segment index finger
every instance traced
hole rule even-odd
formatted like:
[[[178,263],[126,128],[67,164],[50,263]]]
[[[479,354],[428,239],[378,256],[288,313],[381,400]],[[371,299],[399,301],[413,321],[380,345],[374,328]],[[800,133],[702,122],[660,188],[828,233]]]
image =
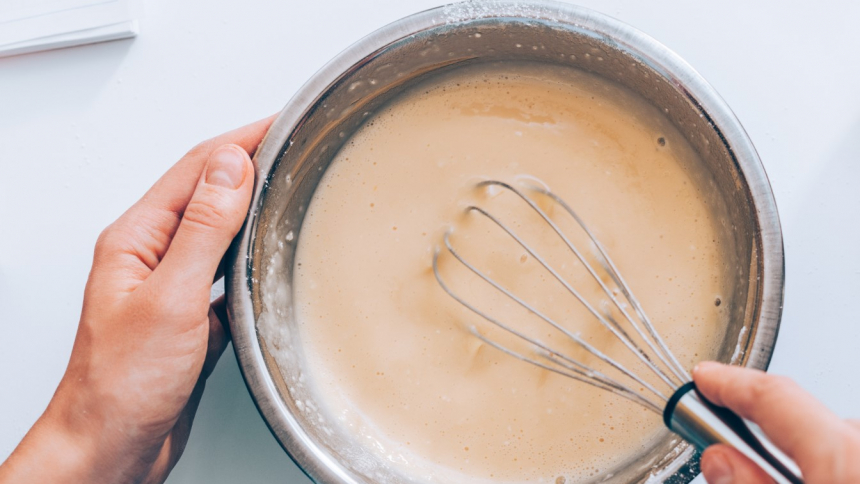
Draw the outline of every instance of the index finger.
[[[693,374],[697,387],[705,397],[717,405],[729,408],[742,417],[756,423],[778,447],[795,460],[805,474],[816,468],[834,467],[840,455],[840,451],[843,422],[824,405],[789,378],[767,374],[761,371],[703,361],[695,368]]]

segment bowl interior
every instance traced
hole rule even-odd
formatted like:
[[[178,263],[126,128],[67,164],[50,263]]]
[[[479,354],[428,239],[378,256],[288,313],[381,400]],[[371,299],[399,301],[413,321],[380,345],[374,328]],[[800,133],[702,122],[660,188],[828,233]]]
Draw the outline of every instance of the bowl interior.
[[[279,119],[256,159],[266,181],[260,188],[244,246],[239,247],[240,270],[232,277],[246,276],[227,289],[233,299],[249,295],[251,315],[245,318],[255,324],[255,341],[236,340],[236,348],[254,397],[277,438],[312,478],[321,482],[407,482],[366,450],[351,444],[320,415],[303,377],[301,347],[290,305],[276,305],[273,300],[290,301],[296,241],[300,238],[304,213],[324,172],[343,143],[374,112],[405,89],[433,75],[471,63],[509,61],[543,62],[588,71],[629,88],[663,111],[700,155],[702,165],[690,168],[709,203],[724,213],[720,228],[726,240],[727,267],[736,275],[735,291],[724,300],[732,317],[719,353],[720,361],[766,367],[775,335],[775,327],[757,336],[764,293],[762,228],[744,163],[758,164],[758,159],[742,160],[730,137],[745,136],[738,126],[723,126],[686,85],[701,81],[691,69],[686,80],[663,61],[649,55],[649,50],[663,48],[642,34],[617,31],[618,24],[603,18],[583,17],[581,10],[537,10],[493,16],[450,16],[445,23],[401,24],[401,31],[412,31],[382,45],[371,45],[367,39],[352,49],[363,54],[343,68],[334,82],[316,86],[311,81],[291,103],[294,119]],[[674,482],[689,482],[696,473],[697,459],[686,445],[667,432],[638,458],[595,478],[603,482],[640,482],[654,476]],[[252,356],[264,363],[265,376],[248,374]],[[756,337],[767,344],[750,352]]]

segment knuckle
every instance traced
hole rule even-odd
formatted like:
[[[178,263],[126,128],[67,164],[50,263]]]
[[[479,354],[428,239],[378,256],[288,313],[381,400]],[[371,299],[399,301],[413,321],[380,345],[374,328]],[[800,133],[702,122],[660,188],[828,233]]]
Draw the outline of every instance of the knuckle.
[[[191,158],[202,157],[208,157],[209,153],[215,148],[214,144],[214,140],[209,139],[199,143],[193,147],[186,153],[185,157]]]
[[[857,458],[860,453],[860,434],[858,434],[856,426],[858,420],[850,419],[848,425],[842,427],[841,439],[839,439],[840,457],[838,464],[833,467],[840,469],[838,479],[832,482],[847,483],[853,483],[860,482],[860,462]]]
[[[230,210],[226,209],[217,196],[208,196],[206,200],[192,200],[187,207],[183,215],[183,223],[193,227],[198,227],[206,229],[211,229],[223,227],[230,218]]]
[[[845,422],[856,430],[860,430],[860,419],[854,418],[849,418],[845,420]],[[858,450],[860,450],[860,446],[858,446]]]
[[[105,254],[114,251],[118,246],[118,242],[117,229],[114,223],[112,224],[101,231],[96,241],[95,248],[95,254]]]
[[[754,402],[758,402],[771,396],[774,391],[778,391],[782,389],[782,383],[779,376],[762,374],[752,381],[750,388],[751,400]]]
[[[769,394],[777,394],[784,393],[795,388],[797,384],[791,378],[779,375],[763,375],[761,387],[762,385]]]
[[[796,383],[791,379],[787,377],[779,375],[772,375],[761,373],[752,383],[750,387],[750,395],[747,403],[750,410],[754,408],[772,408],[773,405],[778,405],[796,388]]]

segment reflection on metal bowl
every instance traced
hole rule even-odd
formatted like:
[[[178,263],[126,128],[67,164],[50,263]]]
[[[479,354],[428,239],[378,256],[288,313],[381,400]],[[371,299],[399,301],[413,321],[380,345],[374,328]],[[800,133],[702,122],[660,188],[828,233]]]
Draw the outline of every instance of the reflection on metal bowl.
[[[346,450],[295,402],[307,400],[306,389],[296,384],[302,371],[298,364],[278,366],[268,348],[273,342],[299,356],[291,308],[269,308],[266,303],[272,291],[285,291],[284,299],[289,301],[295,245],[276,242],[300,237],[302,217],[324,172],[341,146],[370,113],[427,76],[464,65],[504,60],[550,63],[582,69],[625,86],[663,111],[701,156],[704,171],[728,210],[727,237],[731,242],[727,263],[738,269],[731,322],[719,353],[721,361],[729,361],[737,350],[738,364],[756,368],[767,367],[778,332],[783,296],[783,252],[781,231],[770,185],[753,146],[737,119],[716,93],[689,65],[659,43],[625,24],[583,8],[560,3],[495,1],[457,4],[419,13],[384,27],[348,48],[308,81],[281,112],[256,155],[258,181],[249,218],[233,248],[227,274],[228,307],[235,351],[251,394],[276,438],[311,478],[322,483],[402,482],[406,479],[374,463],[368,455]],[[608,482],[690,482],[697,472],[697,458],[688,446],[669,435],[622,468],[596,479]],[[273,320],[281,326],[273,333],[280,341],[266,341],[257,327]]]

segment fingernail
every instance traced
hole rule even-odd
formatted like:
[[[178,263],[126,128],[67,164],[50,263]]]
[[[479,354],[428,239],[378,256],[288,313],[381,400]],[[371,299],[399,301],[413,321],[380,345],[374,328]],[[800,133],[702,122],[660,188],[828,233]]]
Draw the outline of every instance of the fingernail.
[[[699,362],[693,369],[693,373],[694,375],[701,371],[705,371],[719,364],[715,362],[709,361],[702,361],[704,362]]]
[[[702,470],[708,484],[733,484],[733,468],[724,455],[720,454],[716,454],[711,456],[705,461]]]
[[[205,179],[206,183],[212,185],[235,189],[242,185],[245,177],[245,154],[239,151],[242,149],[232,145],[226,145],[216,149],[210,156]]]

